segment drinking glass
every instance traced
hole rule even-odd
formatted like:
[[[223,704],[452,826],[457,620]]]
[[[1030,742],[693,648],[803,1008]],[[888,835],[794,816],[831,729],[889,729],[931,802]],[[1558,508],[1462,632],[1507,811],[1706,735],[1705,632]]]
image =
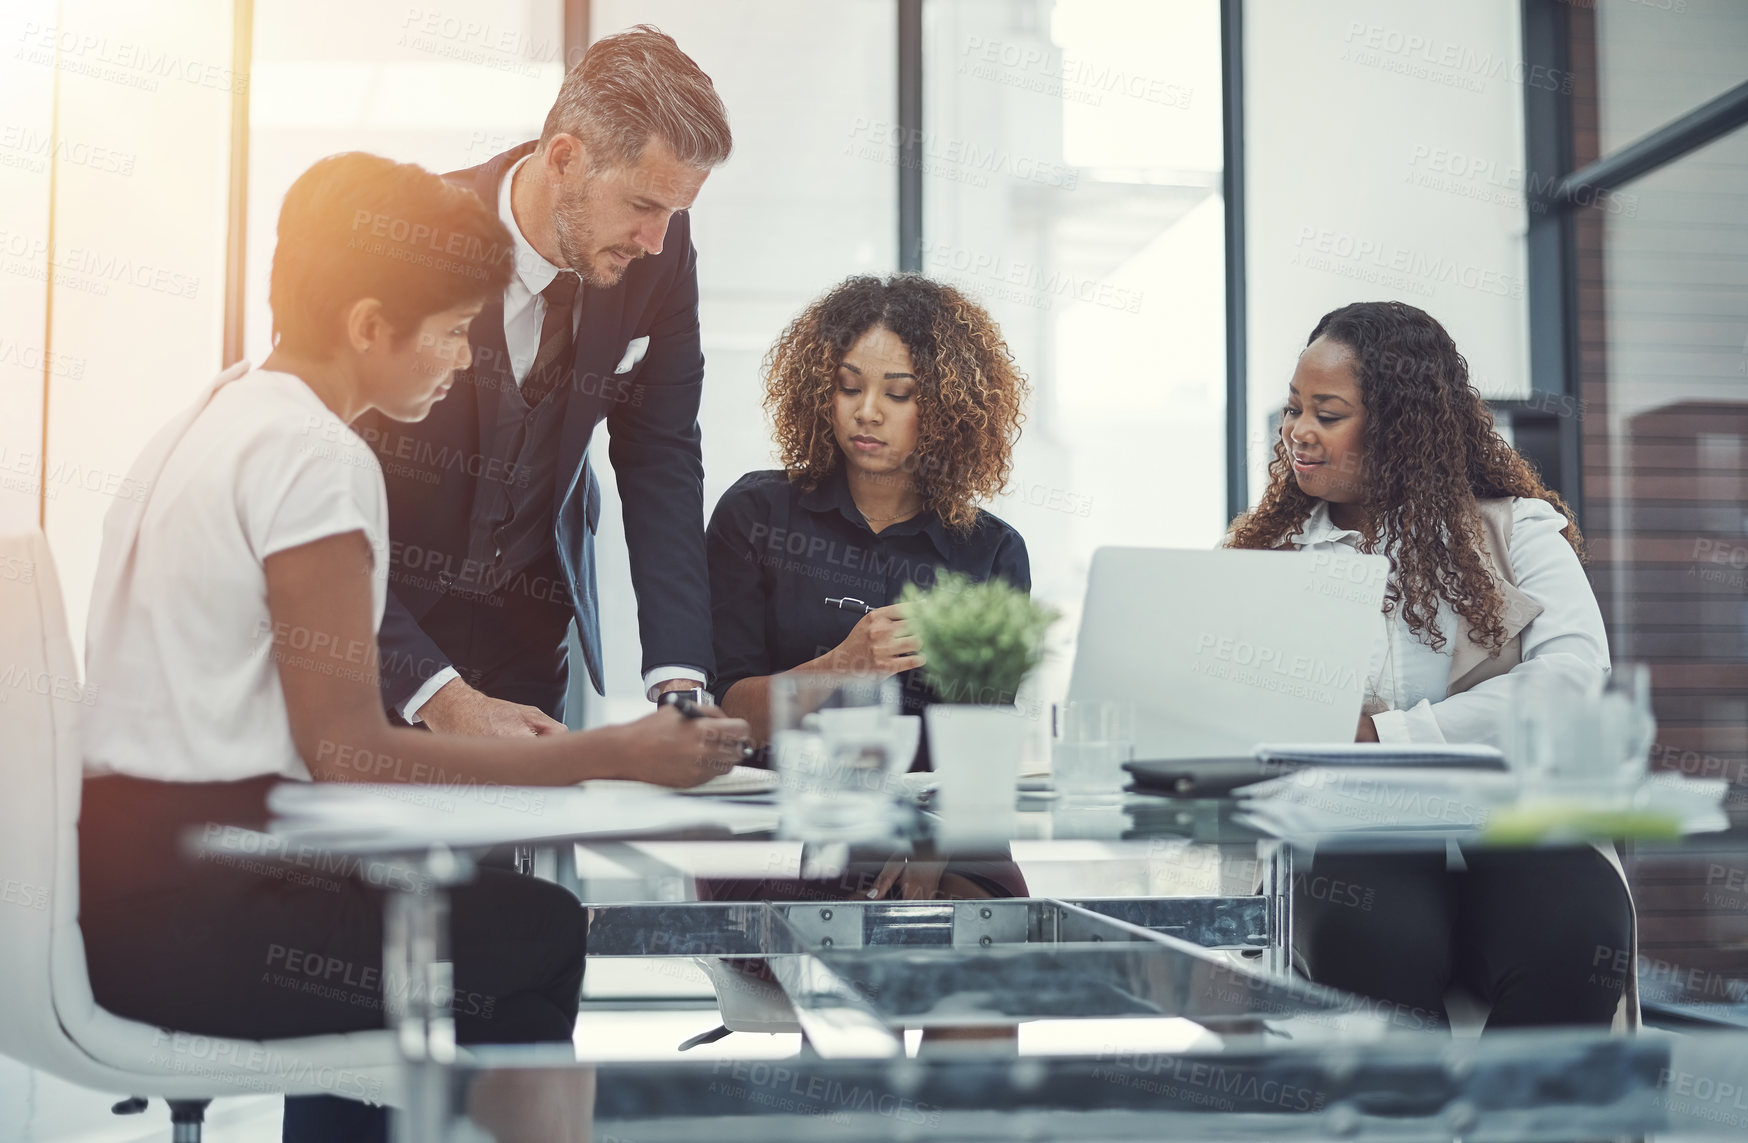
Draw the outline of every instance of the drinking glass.
[[[1649,671],[1642,663],[1618,664],[1607,678],[1585,686],[1554,674],[1526,673],[1512,680],[1506,727],[1506,751],[1509,763],[1532,783],[1569,792],[1602,792],[1621,789],[1644,774],[1656,726],[1651,710]]]
[[[868,674],[792,673],[775,677],[771,682],[772,751],[779,778],[779,802],[784,836],[810,841],[874,841],[890,836],[894,824],[892,766],[897,735],[898,686],[895,679]]]
[[[1629,782],[1643,777],[1648,768],[1649,754],[1655,738],[1657,724],[1652,709],[1651,677],[1648,665],[1640,662],[1616,663],[1599,691],[1599,725],[1606,762],[1613,762],[1613,775],[1618,781]]]
[[[1054,788],[1062,799],[1083,803],[1120,803],[1128,776],[1121,766],[1134,757],[1134,712],[1132,704],[1100,700],[1072,700],[1058,707],[1057,736],[1053,743],[1052,770]]]

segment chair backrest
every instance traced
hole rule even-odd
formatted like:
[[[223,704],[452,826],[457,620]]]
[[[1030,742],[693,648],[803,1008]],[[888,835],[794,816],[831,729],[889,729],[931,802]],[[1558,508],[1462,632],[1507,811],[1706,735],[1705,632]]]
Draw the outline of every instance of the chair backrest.
[[[83,771],[77,733],[79,708],[90,699],[80,682],[56,572],[43,534],[0,535],[0,982],[0,1053],[42,1066],[53,1066],[67,1051],[56,1008],[56,993],[74,989],[73,1001],[91,1002],[78,921],[77,829]]]

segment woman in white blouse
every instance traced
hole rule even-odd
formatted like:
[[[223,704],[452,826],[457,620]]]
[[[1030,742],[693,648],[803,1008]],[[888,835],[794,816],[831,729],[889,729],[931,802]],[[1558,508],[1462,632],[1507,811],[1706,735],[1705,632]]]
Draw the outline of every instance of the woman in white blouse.
[[[1498,434],[1452,339],[1433,317],[1405,303],[1352,303],[1325,316],[1313,331],[1290,383],[1267,489],[1256,508],[1235,522],[1226,544],[1240,548],[1349,549],[1387,554],[1391,573],[1356,741],[1498,744],[1514,676],[1551,674],[1582,684],[1605,675],[1610,663],[1600,612],[1581,564],[1582,539],[1566,505]],[[1622,999],[1623,980],[1598,968],[1629,947],[1632,908],[1620,874],[1600,852],[1581,848],[1369,856],[1318,854],[1304,885],[1345,884],[1353,893],[1296,892],[1296,945],[1314,980],[1382,1001],[1395,1024],[1432,1029],[1446,1026],[1444,995],[1452,984],[1463,985],[1490,1006],[1488,1027],[1611,1024]]]
[[[376,633],[384,608],[390,537],[380,462],[347,425],[370,408],[402,421],[421,419],[469,363],[468,325],[509,278],[510,234],[476,196],[417,167],[358,153],[318,161],[286,193],[270,278],[276,348],[260,369],[230,368],[149,443],[129,476],[147,495],[117,502],[107,518],[88,632],[88,676],[98,699],[83,726],[86,773],[80,828],[81,919],[94,995],[105,1009],[180,1032],[270,1040],[383,1026],[381,877],[374,868],[289,852],[278,862],[250,852],[188,860],[179,847],[187,832],[222,824],[262,825],[270,787],[287,780],[426,784],[390,801],[442,807],[454,787],[564,785],[595,777],[636,778],[668,786],[692,786],[731,766],[746,724],[663,709],[633,724],[520,739],[441,736],[388,723],[378,690]],[[570,1041],[584,964],[584,910],[559,886],[487,868],[454,895],[451,920],[457,1037],[468,1042]],[[287,1101],[286,1139],[386,1137],[383,1115],[324,1107],[320,1100]],[[500,805],[530,805],[530,795],[503,793]]]

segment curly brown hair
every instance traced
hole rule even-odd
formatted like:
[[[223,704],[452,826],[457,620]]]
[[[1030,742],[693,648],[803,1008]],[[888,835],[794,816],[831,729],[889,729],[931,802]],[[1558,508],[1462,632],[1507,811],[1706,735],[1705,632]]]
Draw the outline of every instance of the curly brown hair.
[[[1491,412],[1470,381],[1467,363],[1443,326],[1424,311],[1400,302],[1351,303],[1322,317],[1306,344],[1324,337],[1352,353],[1363,406],[1364,550],[1376,551],[1380,534],[1393,571],[1384,611],[1400,608],[1411,629],[1439,651],[1446,641],[1435,620],[1440,598],[1468,623],[1475,638],[1491,651],[1503,646],[1502,596],[1483,554],[1485,543],[1476,501],[1515,496],[1546,500],[1567,518],[1562,534],[1583,559],[1583,542],[1573,515],[1561,497],[1544,485],[1534,468],[1495,432]],[[1282,546],[1301,528],[1317,501],[1297,486],[1284,438],[1276,436],[1267,489],[1255,508],[1234,521],[1226,546],[1263,550]]]
[[[967,532],[978,518],[978,503],[1004,491],[1010,477],[1012,450],[1019,437],[1028,382],[1016,366],[994,319],[980,306],[954,288],[913,273],[887,277],[855,276],[810,304],[782,333],[765,358],[765,409],[772,418],[780,460],[789,475],[811,491],[844,462],[832,428],[838,367],[858,338],[877,325],[892,331],[909,351],[917,378],[918,444],[903,466],[903,475],[931,510],[953,531]]]

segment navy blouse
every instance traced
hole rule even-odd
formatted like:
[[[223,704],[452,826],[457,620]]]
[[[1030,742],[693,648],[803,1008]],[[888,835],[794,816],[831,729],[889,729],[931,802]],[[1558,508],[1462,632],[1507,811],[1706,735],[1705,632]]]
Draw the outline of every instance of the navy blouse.
[[[874,533],[855,506],[841,463],[813,492],[806,491],[780,470],[755,471],[739,479],[719,501],[706,532],[719,700],[741,679],[779,673],[811,660],[839,645],[863,616],[859,608],[847,610],[825,603],[826,598],[853,597],[877,608],[897,601],[906,582],[930,587],[943,569],[965,574],[980,582],[996,576],[1029,593],[1031,582],[1027,548],[1016,530],[990,513],[982,511],[968,533],[954,533],[930,510]],[[932,698],[917,669],[898,674],[904,714],[919,714]]]

